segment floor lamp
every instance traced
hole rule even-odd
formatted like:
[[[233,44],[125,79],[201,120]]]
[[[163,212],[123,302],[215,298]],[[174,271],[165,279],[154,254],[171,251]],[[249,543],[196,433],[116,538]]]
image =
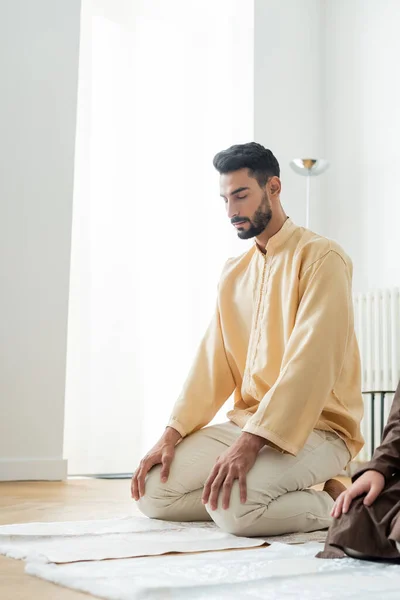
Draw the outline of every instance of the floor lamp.
[[[291,168],[297,173],[307,177],[306,192],[306,227],[309,228],[310,204],[310,178],[313,176],[317,176],[326,171],[329,166],[329,162],[323,159],[309,159],[311,158],[303,159],[298,158],[292,160],[290,163]]]

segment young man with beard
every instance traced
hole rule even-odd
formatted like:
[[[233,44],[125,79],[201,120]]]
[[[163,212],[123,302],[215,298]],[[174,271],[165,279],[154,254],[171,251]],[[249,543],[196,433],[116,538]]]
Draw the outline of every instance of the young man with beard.
[[[227,215],[241,239],[254,238],[254,246],[243,255],[227,261],[220,280],[216,312],[202,342],[193,366],[162,437],[141,462],[132,479],[132,494],[142,512],[152,518],[180,521],[212,520],[225,531],[244,536],[266,536],[294,532],[306,532],[329,527],[333,503],[344,487],[333,479],[359,451],[363,443],[359,427],[363,411],[360,381],[360,361],[353,323],[351,261],[337,244],[295,224],[286,215],[280,200],[281,185],[279,164],[271,151],[255,143],[234,146],[216,155],[214,165],[220,174],[220,195],[225,203]],[[224,424],[205,427],[233,393],[234,407]],[[323,492],[308,488],[326,481]]]

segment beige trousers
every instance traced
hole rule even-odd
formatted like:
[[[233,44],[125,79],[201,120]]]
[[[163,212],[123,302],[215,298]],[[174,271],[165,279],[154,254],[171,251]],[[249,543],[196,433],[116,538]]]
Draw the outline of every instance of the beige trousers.
[[[260,451],[255,464],[247,475],[247,500],[245,504],[240,503],[238,480],[233,484],[230,506],[227,510],[222,509],[220,502],[216,510],[202,504],[201,498],[204,485],[217,459],[241,435],[241,429],[230,422],[224,424],[207,427],[187,437],[177,446],[168,481],[164,485],[160,479],[160,465],[154,467],[147,476],[145,495],[137,502],[140,509],[147,517],[175,521],[195,521],[212,520],[223,530],[237,535],[252,536],[268,536],[294,532],[308,532],[329,527],[331,520],[330,514],[333,504],[332,498],[325,492],[307,489],[316,484],[324,482],[340,473],[350,460],[350,454],[344,442],[335,434],[317,430],[313,431],[303,448],[296,457],[265,447]]]

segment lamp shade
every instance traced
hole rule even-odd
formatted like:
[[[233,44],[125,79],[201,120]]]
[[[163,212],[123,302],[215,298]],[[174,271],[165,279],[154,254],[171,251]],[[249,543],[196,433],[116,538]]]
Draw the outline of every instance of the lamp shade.
[[[297,173],[304,176],[315,176],[319,175],[328,169],[329,165],[328,161],[324,159],[298,158],[291,160],[290,164],[291,168]]]

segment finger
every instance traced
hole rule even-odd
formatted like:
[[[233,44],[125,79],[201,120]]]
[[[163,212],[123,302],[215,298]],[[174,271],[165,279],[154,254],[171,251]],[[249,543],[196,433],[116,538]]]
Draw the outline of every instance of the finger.
[[[359,495],[357,491],[348,490],[345,494],[343,503],[343,507],[342,511],[345,515],[346,514],[350,508],[353,499]]]
[[[163,456],[162,461],[162,467],[160,475],[161,479],[163,483],[167,482],[169,475],[170,471],[170,467],[173,459],[173,455],[168,454]]]
[[[139,498],[138,485],[137,477],[138,473],[138,469],[134,474],[132,478],[131,485],[131,493],[132,499],[133,497],[136,502]]]
[[[222,488],[222,493],[221,497],[222,503],[222,508],[225,510],[229,508],[230,500],[231,493],[234,480],[233,476],[228,475],[225,479]]]
[[[332,516],[335,518],[339,518],[342,513],[343,503],[346,492],[344,492],[340,494],[340,495],[337,499],[334,505],[333,511],[332,512]]]
[[[140,498],[144,496],[145,494],[145,480],[148,473],[153,466],[159,462],[155,459],[147,459],[142,465],[139,471],[138,478],[138,482],[139,496]]]
[[[209,504],[212,510],[216,510],[218,506],[218,499],[221,487],[224,482],[226,476],[226,472],[220,471],[216,478],[215,478],[213,483],[211,489],[209,500]]]
[[[246,475],[240,473],[239,478],[239,482],[240,500],[243,505],[247,500],[247,488]]]
[[[145,487],[144,483],[146,475],[143,471],[143,469],[139,469],[137,476],[137,485],[138,493],[137,491],[138,499],[137,497],[138,500],[144,495],[145,491]]]
[[[364,505],[368,506],[372,505],[378,496],[380,492],[379,487],[372,485],[370,490],[368,494],[366,496],[363,501]]]
[[[214,480],[218,473],[218,469],[217,465],[216,465],[211,472],[204,486],[202,497],[202,501],[204,505],[208,503],[211,490],[211,487],[214,481]]]
[[[340,494],[336,500],[335,500],[330,513],[330,516],[335,517],[335,513],[338,503],[339,500],[341,495]]]
[[[335,502],[331,513],[334,518],[337,518],[341,515],[344,497],[344,493],[342,493],[336,500]]]

